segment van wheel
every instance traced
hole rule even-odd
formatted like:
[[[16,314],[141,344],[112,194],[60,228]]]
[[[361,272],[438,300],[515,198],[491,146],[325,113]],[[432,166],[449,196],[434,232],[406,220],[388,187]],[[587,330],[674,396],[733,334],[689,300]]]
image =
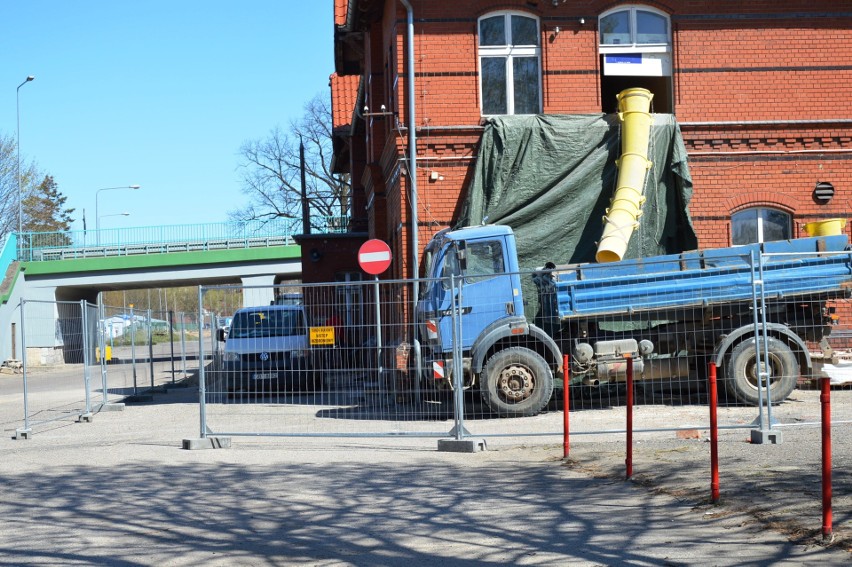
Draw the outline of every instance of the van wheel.
[[[511,347],[497,352],[488,359],[481,375],[480,393],[485,404],[501,417],[521,417],[537,415],[548,404],[553,392],[553,375],[546,361],[536,352],[524,347]]]
[[[751,405],[758,405],[760,401],[758,386],[759,381],[755,351],[755,340],[751,339],[739,343],[732,351],[725,368],[725,384],[728,391],[739,402]],[[768,360],[761,359],[763,371],[768,372],[770,395],[773,404],[782,402],[792,393],[796,386],[800,371],[798,362],[794,353],[786,343],[773,337],[767,337]],[[761,342],[760,347],[762,352],[763,346]]]

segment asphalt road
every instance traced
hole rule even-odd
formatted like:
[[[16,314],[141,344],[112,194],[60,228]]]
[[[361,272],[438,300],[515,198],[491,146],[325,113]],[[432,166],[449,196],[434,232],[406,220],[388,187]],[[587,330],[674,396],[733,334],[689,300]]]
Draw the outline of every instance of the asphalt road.
[[[849,565],[850,553],[844,549],[851,528],[848,425],[835,426],[835,544],[826,547],[820,537],[818,442],[816,427],[785,429],[782,445],[755,445],[745,442],[746,430],[723,431],[720,447],[722,503],[709,504],[708,447],[702,430],[692,436],[663,432],[640,436],[635,445],[633,481],[624,481],[624,439],[622,435],[579,435],[572,439],[570,461],[562,462],[562,444],[554,438],[488,438],[488,450],[473,454],[437,453],[435,439],[382,438],[235,438],[231,449],[185,451],[180,442],[198,430],[197,394],[187,387],[156,396],[152,403],[128,406],[123,412],[99,412],[91,423],[56,422],[39,429],[30,440],[12,440],[8,424],[0,441],[2,497],[0,501],[0,565],[408,565]],[[617,428],[624,416],[617,409],[572,413],[578,427]],[[669,407],[643,410],[642,419],[665,416],[666,421],[684,424],[705,408]],[[778,417],[794,423],[797,408],[803,423],[812,407],[808,392]],[[493,420],[474,424],[481,432],[515,420]],[[535,421],[546,426],[558,413]]]

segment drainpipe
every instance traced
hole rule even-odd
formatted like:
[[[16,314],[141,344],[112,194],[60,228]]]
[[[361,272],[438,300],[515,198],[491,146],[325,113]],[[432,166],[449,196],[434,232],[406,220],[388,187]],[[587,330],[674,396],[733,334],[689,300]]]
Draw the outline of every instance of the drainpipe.
[[[406,72],[407,78],[407,88],[408,132],[410,189],[412,240],[412,270],[411,274],[414,281],[412,292],[412,318],[416,317],[416,310],[419,297],[419,285],[417,281],[419,273],[418,205],[417,188],[416,133],[415,93],[414,38],[413,9],[408,0],[400,0],[407,12],[406,48],[407,52]],[[415,331],[412,338],[417,384],[422,376],[420,344]],[[419,388],[415,388],[416,401],[419,402]]]
[[[406,70],[407,80],[408,137],[409,153],[409,163],[411,214],[412,242],[412,279],[416,280],[419,276],[419,268],[418,209],[417,185],[416,140],[415,91],[414,84],[414,36],[413,9],[408,0],[400,0],[407,12],[406,48],[407,52]],[[415,283],[413,290],[413,304],[416,309],[419,291],[418,287]]]

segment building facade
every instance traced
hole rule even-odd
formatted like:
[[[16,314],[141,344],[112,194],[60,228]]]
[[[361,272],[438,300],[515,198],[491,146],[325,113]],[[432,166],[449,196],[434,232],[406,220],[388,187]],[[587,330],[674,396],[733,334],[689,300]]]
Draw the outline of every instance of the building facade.
[[[852,183],[852,115],[846,105],[852,96],[852,1],[757,0],[748,3],[693,0],[644,2],[540,0],[334,0],[335,71],[330,80],[334,122],[335,170],[352,176],[352,233],[389,242],[395,256],[387,278],[411,277],[420,269],[419,255],[432,234],[456,222],[477,155],[478,143],[488,117],[512,114],[590,114],[614,112],[616,94],[627,87],[642,87],[654,92],[652,112],[674,114],[686,145],[694,192],[689,211],[702,248],[804,236],[804,223],[851,216],[849,190]],[[357,273],[357,263],[314,247],[320,260],[315,263],[318,271]],[[323,257],[336,264],[323,267]]]

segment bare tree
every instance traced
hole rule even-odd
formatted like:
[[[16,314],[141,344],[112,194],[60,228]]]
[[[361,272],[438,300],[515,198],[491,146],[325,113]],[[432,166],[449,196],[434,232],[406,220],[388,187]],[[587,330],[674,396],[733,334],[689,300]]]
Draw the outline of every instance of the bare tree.
[[[331,172],[332,147],[331,131],[332,127],[330,103],[325,96],[317,95],[304,106],[305,114],[297,121],[292,121],[287,132],[278,127],[273,128],[265,139],[245,142],[240,149],[242,179],[243,185],[242,192],[250,197],[250,203],[245,208],[233,211],[229,216],[234,220],[269,220],[280,217],[296,219],[302,219],[300,143],[304,143],[307,199],[309,203],[312,228],[323,230],[326,217],[343,217],[349,214],[350,184],[348,178]]]
[[[0,247],[7,234],[18,231],[18,197],[16,144],[13,136],[0,133]],[[21,183],[25,200],[33,191],[31,184],[38,174],[36,167],[31,164],[21,163]]]

